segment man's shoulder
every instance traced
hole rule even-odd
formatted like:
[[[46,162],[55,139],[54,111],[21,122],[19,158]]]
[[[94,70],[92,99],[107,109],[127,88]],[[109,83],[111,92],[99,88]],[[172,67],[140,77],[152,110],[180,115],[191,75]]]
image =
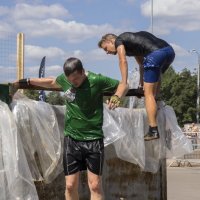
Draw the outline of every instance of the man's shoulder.
[[[124,32],[120,34],[117,38],[121,38],[126,39],[130,37],[133,38],[131,37],[137,36],[152,35],[152,34],[146,31],[139,31],[137,32]]]
[[[63,79],[64,81],[65,77],[64,73],[61,73],[63,74],[58,75],[56,79]]]
[[[110,79],[112,79],[106,76],[101,74],[102,73],[97,73],[99,74],[90,71],[86,72],[89,73],[87,75],[89,79],[89,80],[94,81],[100,81],[108,78]]]
[[[119,35],[118,35],[117,39],[120,38],[126,38],[136,34],[138,33],[130,32],[124,32],[122,33]]]
[[[63,73],[59,75],[58,75],[56,79],[56,83],[62,87],[62,86],[67,84],[68,86],[69,83],[66,78],[65,74]]]
[[[86,72],[87,77],[91,80],[95,80],[101,75],[96,73],[89,71]]]
[[[89,72],[88,78],[90,82],[92,85],[95,84],[100,85],[98,86],[103,85],[105,86],[106,85],[115,85],[119,84],[119,81],[110,77],[100,74],[101,73],[97,74],[92,72]]]

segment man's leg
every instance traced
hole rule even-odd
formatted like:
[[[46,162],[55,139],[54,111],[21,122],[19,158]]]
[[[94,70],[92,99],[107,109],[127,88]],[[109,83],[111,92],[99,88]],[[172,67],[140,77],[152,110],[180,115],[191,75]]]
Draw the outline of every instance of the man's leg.
[[[159,134],[157,124],[156,118],[157,114],[157,106],[155,98],[156,89],[157,89],[158,82],[154,83],[148,83],[144,82],[144,87],[145,101],[145,105],[147,113],[149,125],[149,130],[147,134],[145,134],[144,139],[147,141],[157,139],[159,138]]]
[[[95,174],[88,170],[88,184],[90,189],[91,195],[91,200],[103,200],[103,194],[101,184],[101,176]]]
[[[155,83],[148,83],[144,82],[144,87],[145,103],[146,109],[148,117],[148,121],[150,126],[153,127],[157,126],[156,117],[157,111],[157,107],[155,98],[154,94],[155,96],[157,86],[157,82]]]
[[[79,199],[78,192],[78,184],[79,176],[79,172],[76,173],[71,175],[65,176],[66,183],[65,198],[67,200],[77,200]]]
[[[86,155],[87,170],[88,178],[88,183],[91,195],[91,200],[102,200],[103,198],[103,194],[101,184],[101,179],[103,166],[104,158],[104,145],[103,138],[101,139],[90,141],[87,144],[87,148],[85,145],[85,152],[89,152]]]
[[[144,138],[147,142],[149,140],[158,139],[159,138],[159,134],[156,120],[157,112],[156,95],[158,88],[160,77],[160,68],[156,67],[150,67],[144,69],[144,87],[145,105],[146,109],[148,118],[149,126],[149,130],[147,134],[145,134]]]

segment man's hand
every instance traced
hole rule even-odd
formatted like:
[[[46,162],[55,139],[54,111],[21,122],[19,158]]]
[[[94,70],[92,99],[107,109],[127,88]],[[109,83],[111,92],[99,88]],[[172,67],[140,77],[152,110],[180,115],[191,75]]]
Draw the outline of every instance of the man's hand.
[[[107,100],[108,108],[113,110],[113,108],[114,110],[117,106],[118,108],[121,102],[120,98],[116,95],[112,95],[114,96],[111,96],[110,100]]]

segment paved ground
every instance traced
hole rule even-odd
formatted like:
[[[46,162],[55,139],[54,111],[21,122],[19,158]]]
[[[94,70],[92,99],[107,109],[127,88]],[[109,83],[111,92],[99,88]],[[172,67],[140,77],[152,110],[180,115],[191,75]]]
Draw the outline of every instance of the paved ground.
[[[200,200],[200,167],[188,167],[184,166],[186,167],[168,167],[167,170],[167,190],[168,200]]]

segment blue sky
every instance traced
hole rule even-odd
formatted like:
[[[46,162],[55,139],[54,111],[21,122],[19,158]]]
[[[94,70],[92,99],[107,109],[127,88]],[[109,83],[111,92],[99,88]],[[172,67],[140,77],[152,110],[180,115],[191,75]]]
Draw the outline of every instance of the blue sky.
[[[5,35],[14,34],[22,31],[25,35],[25,77],[37,77],[40,62],[43,56],[46,56],[46,76],[56,76],[62,72],[62,68],[64,61],[72,55],[81,59],[86,69],[98,73],[100,73],[120,80],[120,74],[117,56],[107,55],[103,50],[98,48],[97,43],[103,34],[111,32],[117,34],[127,31],[135,32],[142,30],[151,31],[151,0],[59,0],[55,1],[51,0],[1,0],[0,5],[0,39]],[[153,0],[153,33],[157,36],[165,40],[173,46],[176,53],[176,57],[173,66],[176,71],[181,71],[184,67],[192,71],[198,66],[198,53],[189,54],[188,50],[195,49],[200,53],[200,17],[199,13],[200,7],[200,1],[196,0]],[[0,63],[0,82],[15,80],[15,78],[6,78],[1,74],[5,74],[10,66],[5,66]],[[130,70],[138,66],[133,58],[128,58]]]

